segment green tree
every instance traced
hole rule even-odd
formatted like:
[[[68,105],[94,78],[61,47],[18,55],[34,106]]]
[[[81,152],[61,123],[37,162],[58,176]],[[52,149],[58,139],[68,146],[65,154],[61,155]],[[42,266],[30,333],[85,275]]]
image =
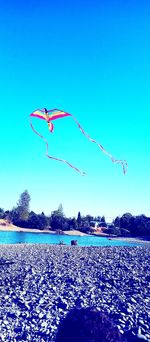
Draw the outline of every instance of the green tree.
[[[77,222],[75,218],[68,218],[67,221],[69,230],[73,230],[77,229]]]
[[[58,209],[53,211],[52,214],[54,216],[64,217],[63,207],[61,203],[58,208]]]
[[[40,229],[40,222],[39,217],[35,212],[31,211],[29,214],[28,223],[28,227],[31,228]]]
[[[83,220],[79,228],[80,231],[84,233],[91,233],[92,231],[92,230],[88,221],[87,220]]]
[[[93,216],[89,215],[86,215],[84,219],[85,219],[85,222],[86,220],[89,224],[93,219]]]
[[[40,225],[39,229],[43,230],[47,228],[49,224],[49,220],[48,219],[45,215],[43,211],[40,215],[38,215],[40,223]]]
[[[148,219],[146,226],[145,232],[145,236],[149,236],[150,238],[150,220]]]
[[[53,213],[51,217],[51,228],[54,230],[61,230],[63,229],[64,219],[62,216],[59,216],[54,213]]]
[[[14,224],[15,225],[19,225],[19,213],[17,209],[17,208],[14,207],[12,210],[7,212],[7,215],[5,211],[5,214],[8,216],[6,216],[8,220]]]
[[[120,217],[118,215],[114,220],[113,222],[115,227],[120,227]]]
[[[105,223],[105,216],[102,216],[101,218],[101,222]]]
[[[134,222],[134,228],[133,235],[138,236],[143,236],[147,235],[148,220],[146,216],[144,215],[138,215],[140,216],[136,216]]]
[[[60,204],[57,210],[53,211],[51,217],[50,224],[52,229],[55,230],[63,230],[64,224],[66,221],[65,216],[63,211],[63,207],[62,204]],[[65,224],[65,230],[66,228],[67,224],[66,226]]]
[[[77,224],[79,228],[81,224],[81,222],[82,220],[80,210],[78,213],[77,220]]]
[[[119,227],[115,227],[113,224],[108,227],[110,228],[107,228],[105,232],[110,235],[114,235],[119,236],[121,235],[121,231],[120,231]]]
[[[120,228],[121,234],[123,236],[130,236],[128,235],[135,236],[150,236],[150,218],[149,218],[144,215],[133,216],[129,213],[125,213],[121,218],[117,217],[116,218],[114,221],[114,224],[115,226]]]
[[[49,224],[48,219],[43,212],[41,214],[37,214],[32,211],[29,214],[28,223],[27,223],[29,228],[33,228],[43,230],[47,228],[48,224]]]
[[[135,219],[133,215],[132,217],[132,214],[128,213],[125,213],[120,219],[120,224],[119,226],[121,230],[122,228],[125,229],[129,230],[131,233],[132,234],[134,235],[135,231],[135,221],[134,223]]]
[[[19,200],[17,204],[17,211],[19,216],[19,220],[22,221],[27,221],[29,216],[29,208],[30,196],[27,190],[25,190],[20,196]]]
[[[3,219],[5,215],[4,209],[0,208],[0,219]]]
[[[57,215],[63,217],[64,216],[63,207],[61,203],[60,204],[57,211]]]

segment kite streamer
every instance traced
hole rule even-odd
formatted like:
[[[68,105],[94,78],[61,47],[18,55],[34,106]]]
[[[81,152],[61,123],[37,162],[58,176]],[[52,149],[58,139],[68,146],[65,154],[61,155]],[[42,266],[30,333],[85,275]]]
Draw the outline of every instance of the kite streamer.
[[[127,171],[128,164],[127,164],[126,160],[118,160],[113,157],[110,153],[106,151],[102,145],[95,140],[90,137],[90,135],[85,132],[75,117],[71,114],[62,110],[56,109],[47,110],[46,108],[43,109],[38,109],[31,113],[30,116],[31,122],[30,120],[30,125],[35,134],[36,134],[42,139],[43,139],[46,145],[46,156],[51,159],[65,163],[69,166],[74,169],[82,175],[85,175],[85,172],[82,171],[71,164],[67,161],[63,159],[57,158],[49,155],[48,150],[48,143],[46,139],[40,134],[36,131],[32,123],[32,117],[36,117],[44,120],[47,122],[49,131],[52,133],[54,129],[54,125],[51,121],[68,116],[71,116],[76,123],[78,127],[82,133],[89,141],[94,143],[97,144],[101,151],[109,157],[113,163],[121,164],[123,166],[122,167],[124,175]]]

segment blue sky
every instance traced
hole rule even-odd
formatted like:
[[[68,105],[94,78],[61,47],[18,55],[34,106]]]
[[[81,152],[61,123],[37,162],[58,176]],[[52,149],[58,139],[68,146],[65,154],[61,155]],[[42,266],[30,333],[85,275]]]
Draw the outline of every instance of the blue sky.
[[[69,1],[30,1],[23,2],[15,1],[0,2],[0,75],[1,113],[0,136],[1,173],[0,206],[5,209],[10,209],[15,205],[20,195],[26,188],[29,192],[31,197],[31,209],[37,212],[43,211],[48,215],[62,203],[66,216],[76,216],[80,209],[82,215],[104,215],[108,217],[115,217],[129,211],[134,215],[143,214],[150,216],[149,198],[150,194],[150,136],[149,132],[150,122],[150,20],[150,1],[77,1],[73,4]],[[81,133],[71,118],[66,118],[55,121],[55,130],[53,135],[49,133],[46,126],[42,120],[34,120],[35,128],[48,139],[50,154],[67,160],[87,173],[83,178],[66,165],[45,158],[45,146],[41,139],[34,135],[29,124],[29,114],[37,108],[44,108],[50,109],[56,107],[72,113],[90,136],[98,141],[117,159],[126,159],[129,165],[127,174],[124,176],[120,165],[116,165],[93,144],[88,141]]]

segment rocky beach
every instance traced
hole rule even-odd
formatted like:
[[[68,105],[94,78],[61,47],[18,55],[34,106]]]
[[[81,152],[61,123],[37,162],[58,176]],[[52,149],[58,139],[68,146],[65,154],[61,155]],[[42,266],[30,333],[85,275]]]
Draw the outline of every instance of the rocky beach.
[[[97,309],[108,313],[123,335],[128,337],[129,342],[133,336],[150,342],[150,249],[148,246],[132,247],[84,247],[72,246],[19,244],[17,245],[0,245],[0,267],[1,271],[0,288],[0,337],[1,341],[55,341],[56,332],[61,319],[63,319],[71,308],[76,307],[96,307]]]

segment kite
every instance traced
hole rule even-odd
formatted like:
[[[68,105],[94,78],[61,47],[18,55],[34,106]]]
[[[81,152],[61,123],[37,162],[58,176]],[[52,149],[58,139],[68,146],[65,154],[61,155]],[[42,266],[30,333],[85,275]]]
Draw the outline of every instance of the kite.
[[[118,160],[113,157],[110,153],[106,151],[102,145],[95,140],[90,137],[90,135],[85,132],[75,117],[71,114],[62,110],[54,108],[55,109],[48,110],[45,108],[43,109],[38,109],[34,111],[30,114],[30,125],[35,134],[36,134],[42,139],[43,139],[46,145],[46,156],[51,159],[61,162],[65,163],[70,167],[74,169],[82,175],[85,175],[85,172],[83,172],[67,161],[63,159],[57,158],[49,155],[48,148],[49,148],[48,143],[44,136],[37,132],[34,127],[32,123],[32,117],[35,117],[46,121],[49,131],[52,133],[54,129],[54,125],[53,125],[52,121],[57,119],[69,116],[73,118],[77,125],[80,130],[89,141],[94,143],[97,144],[101,151],[109,157],[113,163],[121,164],[123,166],[122,167],[124,175],[127,171],[128,164],[127,164],[126,160]]]

